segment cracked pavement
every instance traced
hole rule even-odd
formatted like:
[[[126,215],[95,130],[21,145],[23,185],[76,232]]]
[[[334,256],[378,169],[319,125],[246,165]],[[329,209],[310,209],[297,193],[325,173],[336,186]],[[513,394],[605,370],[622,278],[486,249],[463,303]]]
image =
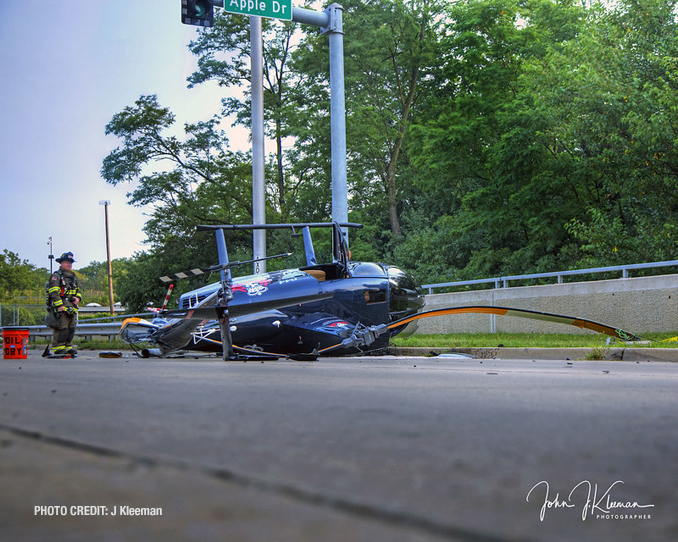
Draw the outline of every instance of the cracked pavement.
[[[678,475],[678,365],[669,363],[584,362],[375,357],[327,359],[316,362],[221,362],[211,358],[161,360],[105,359],[92,352],[72,360],[48,360],[31,351],[27,360],[3,360],[0,367],[0,533],[11,540],[156,540],[409,541],[450,540],[467,541],[674,540],[678,538],[678,492],[673,485]],[[608,503],[639,505],[623,514],[650,515],[648,519],[614,519],[596,518]],[[112,516],[110,511],[119,506],[162,508],[162,516]],[[71,506],[105,506],[109,515],[71,515]],[[583,486],[568,495],[582,481],[597,491],[598,506],[587,507]],[[36,515],[35,506],[66,506],[66,516]]]

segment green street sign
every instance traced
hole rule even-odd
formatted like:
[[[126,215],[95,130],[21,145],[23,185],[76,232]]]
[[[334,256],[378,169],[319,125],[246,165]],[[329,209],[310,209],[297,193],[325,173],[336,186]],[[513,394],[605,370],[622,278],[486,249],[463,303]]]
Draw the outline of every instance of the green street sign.
[[[292,20],[292,4],[291,0],[224,0],[224,11],[232,13],[288,20]]]

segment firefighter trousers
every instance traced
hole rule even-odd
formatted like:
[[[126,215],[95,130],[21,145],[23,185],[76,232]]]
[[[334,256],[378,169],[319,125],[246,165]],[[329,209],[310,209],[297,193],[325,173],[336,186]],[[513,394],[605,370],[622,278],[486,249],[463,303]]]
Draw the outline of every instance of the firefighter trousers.
[[[76,315],[65,312],[61,312],[59,318],[59,328],[53,328],[52,341],[52,350],[54,354],[64,354],[73,349],[72,341],[75,334],[76,326]]]

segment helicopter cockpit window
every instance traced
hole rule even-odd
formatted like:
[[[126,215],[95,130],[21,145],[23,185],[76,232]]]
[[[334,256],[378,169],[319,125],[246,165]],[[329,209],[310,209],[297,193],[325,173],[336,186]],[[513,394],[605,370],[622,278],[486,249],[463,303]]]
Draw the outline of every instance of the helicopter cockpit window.
[[[318,280],[318,281],[322,282],[326,280],[326,272],[322,270],[318,269],[305,269],[304,272],[312,276]]]
[[[383,267],[379,264],[368,262],[352,262],[349,264],[350,268],[350,274],[354,277],[385,277],[386,273]]]
[[[380,290],[365,290],[363,295],[367,304],[385,303],[387,301],[387,297],[386,290]]]
[[[330,264],[322,264],[311,266],[301,267],[300,270],[315,277],[318,281],[329,280],[334,280],[343,277],[342,271],[343,267],[335,263]]]

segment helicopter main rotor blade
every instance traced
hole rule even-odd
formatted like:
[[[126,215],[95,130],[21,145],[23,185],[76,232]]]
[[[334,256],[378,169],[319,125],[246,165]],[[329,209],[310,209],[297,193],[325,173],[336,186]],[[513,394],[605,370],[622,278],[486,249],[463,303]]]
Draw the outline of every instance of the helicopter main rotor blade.
[[[581,329],[586,329],[611,336],[623,341],[638,341],[642,338],[616,327],[586,319],[550,313],[522,309],[491,306],[466,306],[435,309],[415,314],[390,323],[377,326],[365,327],[356,331],[352,336],[339,343],[320,350],[319,354],[326,354],[341,347],[368,345],[378,336],[389,330],[404,326],[416,320],[426,318],[441,316],[472,313],[519,317],[575,326]]]
[[[520,317],[576,326],[581,329],[586,329],[611,336],[621,340],[632,341],[641,339],[637,336],[615,327],[605,324],[586,319],[556,314],[523,309],[498,307],[494,306],[469,306],[465,307],[455,307],[436,309],[416,314],[388,324],[390,330],[407,324],[418,319],[439,316],[469,313],[493,314],[495,315]]]

